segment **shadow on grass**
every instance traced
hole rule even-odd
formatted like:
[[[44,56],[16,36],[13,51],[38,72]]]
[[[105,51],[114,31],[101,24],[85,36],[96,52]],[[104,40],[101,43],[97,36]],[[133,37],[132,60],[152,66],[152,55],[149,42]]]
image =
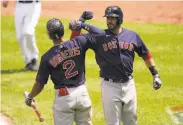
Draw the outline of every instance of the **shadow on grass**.
[[[11,74],[23,72],[26,72],[26,70],[22,69],[9,69],[5,70],[1,70],[1,74]]]

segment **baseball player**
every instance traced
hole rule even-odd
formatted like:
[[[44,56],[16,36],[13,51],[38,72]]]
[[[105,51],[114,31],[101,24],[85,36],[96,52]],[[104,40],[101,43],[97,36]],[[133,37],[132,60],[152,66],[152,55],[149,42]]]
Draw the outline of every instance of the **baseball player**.
[[[38,49],[36,44],[35,33],[35,28],[38,22],[41,12],[41,4],[40,0],[16,0],[15,9],[15,23],[16,33],[16,37],[20,46],[21,51],[23,55],[25,63],[26,63],[25,70],[37,70],[38,68],[37,62],[38,58]],[[7,7],[9,2],[8,0],[7,0],[2,3],[4,7]]]
[[[92,125],[91,118],[91,101],[89,96],[87,90],[85,83],[85,54],[88,48],[91,48],[97,34],[104,34],[104,32],[96,27],[82,23],[81,21],[76,22],[74,21],[70,23],[70,27],[75,30],[79,27],[83,28],[90,32],[90,30],[97,31],[93,35],[89,34],[82,35],[74,38],[72,40],[66,41],[63,40],[64,32],[64,27],[62,23],[59,19],[54,18],[49,20],[47,24],[47,32],[50,38],[53,42],[54,46],[47,51],[42,57],[34,86],[33,86],[32,90],[28,96],[25,101],[28,106],[31,106],[32,101],[34,101],[34,97],[38,95],[43,89],[48,80],[49,76],[54,84],[55,92],[55,97],[53,106],[54,122],[55,125],[72,125],[75,120],[77,125]]]
[[[104,30],[106,35],[104,36],[97,37],[96,41],[93,45],[93,49],[95,53],[96,61],[100,68],[101,86],[102,97],[104,113],[107,125],[120,125],[121,120],[124,125],[137,125],[137,118],[136,114],[137,104],[136,90],[134,80],[132,75],[133,71],[133,64],[134,60],[135,52],[144,60],[151,73],[153,77],[153,88],[156,90],[160,88],[162,84],[159,75],[152,57],[149,51],[140,37],[137,33],[121,27],[121,25],[123,22],[123,13],[119,6],[110,6],[106,8],[104,17],[106,17],[106,21],[108,29]],[[90,30],[90,32],[96,32],[91,30]]]

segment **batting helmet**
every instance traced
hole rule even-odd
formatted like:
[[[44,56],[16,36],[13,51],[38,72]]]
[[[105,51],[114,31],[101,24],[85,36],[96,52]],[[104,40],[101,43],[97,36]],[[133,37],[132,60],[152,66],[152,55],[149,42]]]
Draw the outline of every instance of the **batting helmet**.
[[[54,19],[50,19],[47,23],[47,31],[50,38],[50,39],[55,40],[59,40],[64,34],[64,27],[62,23],[59,19],[53,18]]]
[[[120,7],[116,6],[110,6],[106,8],[104,17],[116,17],[118,21],[118,24],[122,24],[123,22],[123,13]]]

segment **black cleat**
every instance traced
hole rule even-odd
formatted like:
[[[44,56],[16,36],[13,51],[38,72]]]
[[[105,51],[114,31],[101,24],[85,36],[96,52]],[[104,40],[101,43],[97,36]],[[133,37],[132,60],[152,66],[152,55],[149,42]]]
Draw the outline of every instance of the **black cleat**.
[[[31,67],[32,63],[28,63],[28,65],[27,63],[24,69],[24,71],[27,71],[31,69]]]
[[[30,63],[29,63],[25,66],[24,71],[37,71],[39,67],[37,64],[37,60],[35,59],[36,58],[32,59]]]
[[[37,64],[37,60],[35,58],[31,60],[31,63],[30,70],[34,71],[38,71],[39,66]]]

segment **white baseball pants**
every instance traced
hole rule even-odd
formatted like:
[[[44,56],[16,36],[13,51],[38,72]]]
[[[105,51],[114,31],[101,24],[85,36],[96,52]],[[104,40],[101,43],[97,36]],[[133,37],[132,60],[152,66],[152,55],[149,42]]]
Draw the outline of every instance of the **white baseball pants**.
[[[73,88],[68,88],[69,95],[63,96],[58,96],[59,89],[58,91],[58,88],[55,92],[55,96],[53,108],[54,120],[54,125],[72,125],[75,120],[76,125],[92,125],[91,117],[92,117],[91,101],[86,87],[85,85],[81,85],[81,86]]]
[[[136,90],[134,80],[135,79],[132,79],[125,83],[116,83],[108,81],[105,81],[102,77],[101,83],[101,87],[103,106],[104,114],[106,122],[107,125],[120,125],[121,120],[123,124],[124,125],[137,125],[137,121],[136,112],[137,107]]]
[[[41,4],[40,2],[26,3],[22,3],[16,2],[15,9],[15,20],[16,36],[19,43],[20,47],[22,53],[26,64],[30,62],[33,58],[38,59],[38,49],[36,44],[35,33],[35,28],[38,22],[41,12]]]

